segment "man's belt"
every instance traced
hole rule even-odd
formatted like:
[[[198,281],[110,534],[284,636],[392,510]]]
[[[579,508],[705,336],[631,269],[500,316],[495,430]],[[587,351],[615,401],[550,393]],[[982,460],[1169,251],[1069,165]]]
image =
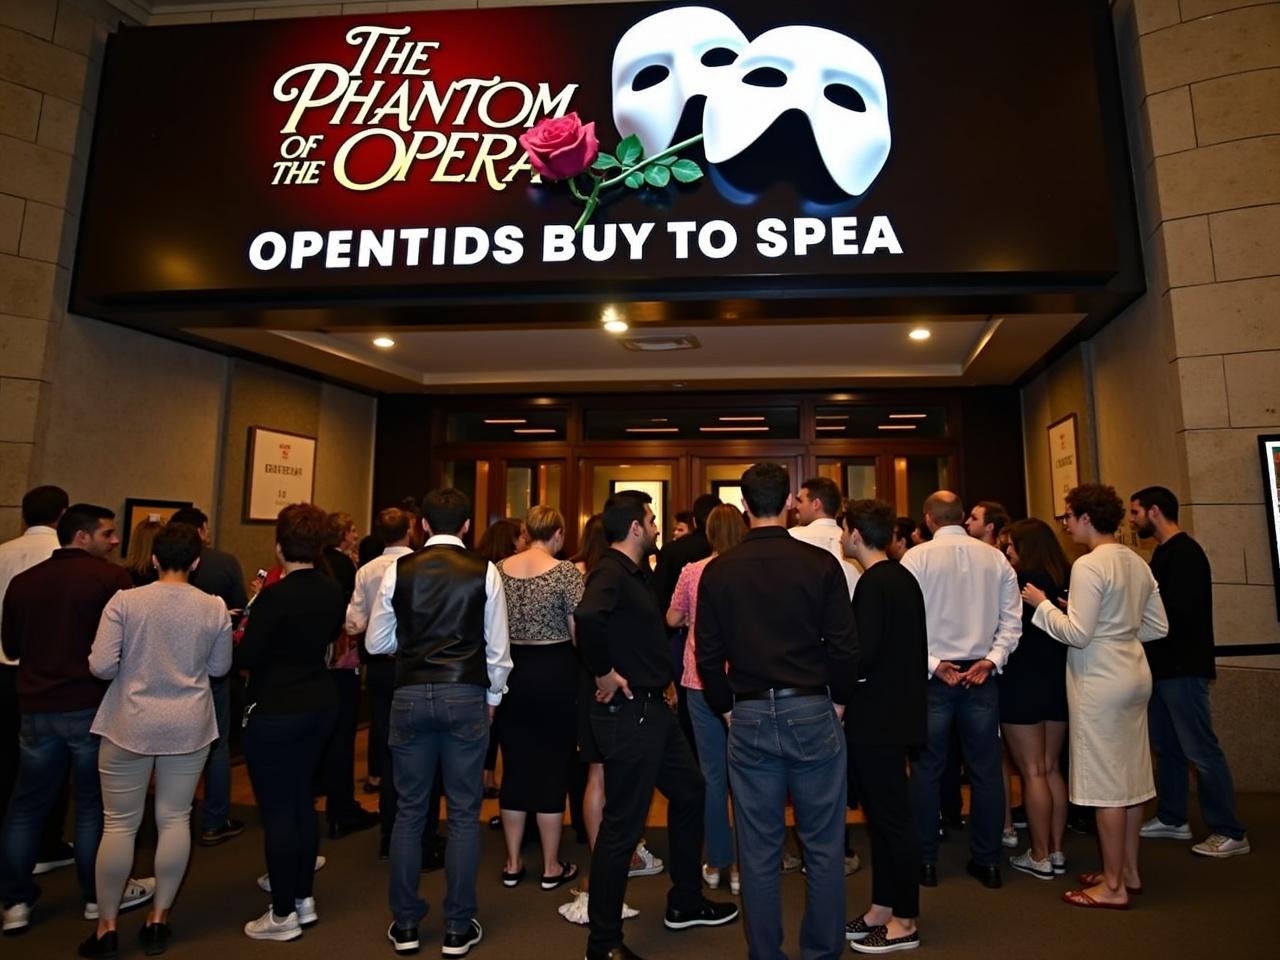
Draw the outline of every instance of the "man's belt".
[[[735,701],[777,700],[805,696],[825,696],[829,693],[827,687],[780,687],[736,693],[734,695]]]

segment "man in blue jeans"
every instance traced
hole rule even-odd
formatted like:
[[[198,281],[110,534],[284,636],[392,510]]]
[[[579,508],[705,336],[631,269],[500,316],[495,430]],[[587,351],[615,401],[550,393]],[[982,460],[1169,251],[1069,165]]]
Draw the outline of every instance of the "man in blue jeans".
[[[1197,855],[1222,858],[1250,853],[1250,844],[1237,815],[1233,782],[1227,760],[1213,730],[1209,698],[1209,681],[1215,678],[1212,577],[1208,559],[1200,545],[1178,527],[1178,499],[1166,487],[1150,486],[1131,495],[1129,510],[1130,527],[1141,537],[1155,539],[1158,543],[1150,564],[1161,591],[1170,627],[1168,636],[1144,645],[1154,682],[1148,708],[1152,746],[1157,755],[1158,797],[1156,816],[1141,826],[1142,837],[1191,840],[1188,818],[1189,764],[1196,766],[1201,810],[1211,835],[1191,848]]]
[[[750,960],[784,959],[780,885],[787,797],[790,793],[806,868],[806,905],[800,932],[801,951],[806,960],[833,960],[842,954],[845,941],[844,856],[847,756],[841,718],[856,678],[857,645],[847,583],[839,561],[826,550],[787,535],[786,518],[793,502],[787,470],[776,463],[758,463],[743,473],[741,487],[751,527],[741,544],[710,562],[701,577],[696,618],[697,665],[707,703],[729,723],[728,761],[739,847],[744,917]]]
[[[990,889],[1003,885],[999,865],[1004,805],[997,686],[990,676],[1001,670],[1021,637],[1021,597],[1014,571],[1000,550],[970,536],[962,525],[966,515],[958,495],[946,490],[929,495],[924,504],[924,520],[933,537],[904,554],[901,565],[916,577],[925,600],[929,671],[927,739],[911,769],[911,797],[921,849],[921,886],[936,887],[940,797],[939,784],[946,762],[953,722],[958,730],[961,750],[971,785],[970,853],[966,871]]]
[[[25,931],[41,888],[31,879],[45,819],[70,766],[73,771],[75,810],[74,852],[86,919],[97,919],[95,863],[103,828],[101,788],[98,773],[98,737],[89,731],[107,686],[89,673],[88,658],[103,608],[118,590],[132,587],[126,571],[105,559],[119,544],[112,510],[88,504],[72,504],[56,523],[59,548],[47,559],[13,578],[5,594],[0,625],[0,643],[7,658],[19,660],[16,684],[21,715],[20,762],[17,782],[0,830],[0,897],[3,901],[3,931],[7,936]],[[129,881],[120,909],[141,905],[154,895],[154,881]]]
[[[494,565],[465,547],[461,538],[470,530],[470,500],[460,491],[448,488],[433,491],[425,497],[423,526],[429,538],[421,551],[401,556],[387,568],[369,622],[365,646],[371,655],[394,654],[396,658],[389,740],[398,805],[390,846],[390,903],[393,919],[387,934],[397,953],[414,953],[420,948],[418,925],[429,909],[417,890],[422,862],[422,839],[437,761],[441,763],[448,816],[442,956],[465,957],[484,935],[477,914],[476,878],[479,855],[478,819],[482,798],[482,772],[493,714],[503,695],[511,666],[505,598],[500,575]]]

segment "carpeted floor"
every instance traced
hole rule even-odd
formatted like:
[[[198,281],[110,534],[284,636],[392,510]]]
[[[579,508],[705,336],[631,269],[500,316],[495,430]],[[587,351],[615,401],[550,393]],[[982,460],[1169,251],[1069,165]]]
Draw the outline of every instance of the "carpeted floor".
[[[1143,841],[1144,892],[1130,912],[1090,912],[1059,903],[1067,881],[1043,882],[1005,868],[1005,889],[988,891],[964,874],[967,837],[960,831],[943,845],[939,888],[922,891],[921,949],[936,958],[1105,960],[1109,958],[1262,958],[1280,955],[1280,909],[1273,852],[1280,847],[1280,794],[1241,797],[1242,814],[1249,825],[1253,854],[1219,862],[1191,856],[1188,843],[1165,840]],[[194,848],[189,876],[172,915],[176,935],[169,954],[191,960],[284,957],[318,959],[393,956],[386,938],[386,866],[376,862],[377,830],[321,844],[329,863],[316,880],[320,923],[299,940],[286,944],[250,942],[240,931],[244,922],[262,913],[268,899],[253,882],[262,869],[261,837],[252,808],[237,811],[252,824],[244,836],[213,849]],[[568,898],[564,890],[547,893],[528,881],[511,891],[500,886],[501,834],[483,828],[480,901],[485,937],[471,957],[534,960],[583,957],[585,929],[566,924],[554,909]],[[671,933],[660,925],[667,880],[662,876],[632,880],[626,899],[642,913],[627,924],[627,943],[643,957],[713,960],[747,955],[741,926]],[[28,934],[0,941],[3,956],[17,958],[73,957],[76,945],[92,927],[82,919],[72,870],[64,869],[43,878],[45,891]],[[796,933],[803,904],[804,878],[797,873],[783,880],[788,952],[797,959]],[[1069,876],[1097,865],[1092,837],[1068,836]],[[135,938],[146,911],[136,911],[122,918],[122,956],[142,956]],[[871,880],[866,868],[846,882],[850,914],[865,906]],[[440,919],[435,912],[423,923],[423,957],[439,957]],[[441,899],[443,874],[424,875],[423,891],[434,905]],[[562,855],[585,866],[588,854],[567,832]],[[665,830],[649,831],[650,847],[665,855]],[[865,829],[853,828],[858,848],[866,854]],[[148,873],[149,848],[139,852],[140,873]]]

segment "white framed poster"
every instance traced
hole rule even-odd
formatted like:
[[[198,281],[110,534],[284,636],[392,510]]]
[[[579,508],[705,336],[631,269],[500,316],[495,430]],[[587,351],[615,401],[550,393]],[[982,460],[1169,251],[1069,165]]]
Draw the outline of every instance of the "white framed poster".
[[[1078,449],[1076,427],[1077,419],[1074,413],[1055,422],[1048,427],[1048,432],[1050,455],[1050,471],[1052,490],[1052,502],[1055,513],[1059,511],[1068,492],[1079,484]]]
[[[244,521],[249,522],[274,522],[282,508],[292,503],[311,502],[314,495],[316,438],[258,426],[250,426],[244,504]]]
[[[1258,435],[1259,452],[1262,467],[1264,502],[1267,513],[1270,547],[1276,596],[1277,616],[1280,620],[1280,434]]]

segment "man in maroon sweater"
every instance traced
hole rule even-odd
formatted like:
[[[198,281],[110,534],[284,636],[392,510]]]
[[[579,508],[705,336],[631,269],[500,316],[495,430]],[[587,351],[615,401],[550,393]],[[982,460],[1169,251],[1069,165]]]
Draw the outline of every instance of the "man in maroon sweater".
[[[89,731],[107,684],[91,676],[87,660],[103,608],[116,591],[132,586],[126,571],[105,559],[119,544],[112,511],[98,506],[77,503],[68,508],[56,525],[60,548],[48,559],[13,578],[5,594],[0,622],[0,642],[7,657],[19,660],[16,684],[22,723],[18,780],[0,832],[0,899],[4,900],[3,932],[10,935],[26,929],[39,889],[31,877],[46,814],[71,763],[74,771],[76,816],[74,840],[76,864],[88,917],[97,915],[94,877],[96,854],[102,832],[102,801],[97,766],[98,738]],[[148,884],[131,884],[134,901],[149,899]]]

